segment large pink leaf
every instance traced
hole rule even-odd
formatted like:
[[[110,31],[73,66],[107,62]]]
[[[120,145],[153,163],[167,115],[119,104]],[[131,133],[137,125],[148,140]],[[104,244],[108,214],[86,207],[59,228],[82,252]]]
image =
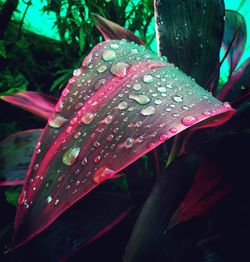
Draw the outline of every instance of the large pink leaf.
[[[73,204],[102,182],[111,177],[134,161],[171,137],[191,126],[211,117],[211,121],[218,118],[228,119],[235,111],[227,104],[223,104],[171,64],[167,63],[165,58],[158,57],[141,46],[123,41],[109,41],[98,44],[84,60],[81,68],[74,71],[74,75],[70,80],[56,106],[53,117],[49,119],[48,123],[39,141],[30,166],[24,188],[20,196],[15,225],[15,240],[14,245],[21,245],[43,230],[61,214]]]
[[[144,42],[133,33],[129,30],[105,18],[97,14],[93,13],[93,20],[96,26],[103,36],[105,40],[118,40],[125,39],[128,41],[132,41],[138,44],[143,45],[144,45]]]
[[[24,109],[33,113],[34,114],[47,120],[50,117],[54,110],[55,105],[58,100],[56,97],[54,97],[37,92],[31,91],[24,91],[26,92],[21,92],[13,94],[14,95],[4,96],[0,97],[3,100],[7,102],[20,107]]]

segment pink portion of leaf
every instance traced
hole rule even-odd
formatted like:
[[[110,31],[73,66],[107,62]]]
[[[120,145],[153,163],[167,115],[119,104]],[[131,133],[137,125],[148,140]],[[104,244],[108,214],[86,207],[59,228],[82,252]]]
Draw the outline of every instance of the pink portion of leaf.
[[[42,131],[41,129],[36,129],[17,133],[5,139],[0,142],[0,186],[4,186],[19,185],[24,183],[26,173],[28,169],[35,147],[35,146]]]
[[[35,152],[29,169],[23,191],[20,196],[15,225],[15,245],[21,245],[43,230],[61,214],[100,183],[110,178],[143,155],[176,134],[208,118],[214,121],[217,114],[226,118],[235,111],[228,105],[224,105],[171,64],[167,63],[165,58],[158,57],[141,46],[123,41],[109,41],[98,44],[84,60],[81,68],[77,69],[64,90],[55,108],[55,112],[45,129],[40,140],[39,154]]]
[[[4,96],[0,97],[3,100],[7,102],[20,107],[34,114],[47,120],[50,117],[54,110],[55,105],[58,100],[57,98],[43,94],[38,92],[30,91],[24,91],[26,92],[21,92],[8,96]]]
[[[206,161],[205,161],[198,172],[192,185],[191,188],[184,199],[181,203],[171,220],[168,227],[170,228],[176,225],[194,217],[207,215],[210,211],[216,204],[219,201],[226,195],[230,192],[232,187],[223,180],[223,176],[218,175],[219,171],[217,167]]]
[[[95,14],[93,14],[93,20],[96,26],[103,36],[105,40],[118,40],[125,39],[128,41],[132,41],[140,45],[144,45],[144,42],[130,31],[127,29],[99,15]]]

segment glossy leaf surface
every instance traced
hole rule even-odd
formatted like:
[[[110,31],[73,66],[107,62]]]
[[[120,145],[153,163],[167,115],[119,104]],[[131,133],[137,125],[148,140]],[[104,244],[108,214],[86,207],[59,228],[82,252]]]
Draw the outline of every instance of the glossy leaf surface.
[[[166,169],[163,172],[157,181],[153,189],[145,203],[139,217],[138,218],[134,228],[125,254],[124,261],[164,261],[164,256],[167,249],[164,243],[167,239],[167,233],[168,223],[181,201],[188,191],[196,174],[198,168],[201,161],[200,157],[192,156],[184,156],[177,159]]]
[[[109,41],[98,44],[84,60],[81,68],[74,71],[74,75],[70,80],[56,106],[53,116],[48,120],[48,124],[44,130],[33,157],[22,193],[19,199],[15,228],[15,244],[22,244],[44,229],[69,207],[98,185],[111,177],[146,153],[176,134],[197,123],[210,118],[211,122],[216,121],[217,126],[228,119],[234,112],[230,105],[217,100],[171,64],[167,63],[165,58],[160,58],[148,51],[144,47],[123,41]]]
[[[103,192],[93,192],[87,196],[87,197],[80,201],[53,223],[41,234],[36,238],[35,238],[28,244],[16,250],[12,256],[13,260],[20,258],[23,260],[29,260],[30,256],[29,251],[31,250],[35,253],[39,253],[39,255],[36,259],[36,261],[66,261],[68,257],[100,237],[109,231],[127,216],[132,207],[131,203],[127,198],[120,194]]]
[[[38,116],[47,120],[50,117],[54,110],[55,105],[58,100],[56,97],[54,97],[37,92],[31,91],[24,91],[26,92],[21,92],[8,96],[4,96],[0,97],[3,100],[9,103],[20,107]]]
[[[219,53],[223,36],[224,22],[224,0],[205,0],[185,1],[179,0],[175,1],[169,0],[155,0],[156,33],[158,42],[158,51],[160,55],[167,56],[170,62],[174,63],[177,66],[184,72],[192,77],[202,86],[208,88],[207,84],[218,77],[219,69]]]
[[[17,133],[5,139],[0,142],[0,186],[14,185],[23,184],[25,179],[25,176],[27,172],[36,144],[42,132],[42,129],[38,129],[34,130],[31,130]]]
[[[225,17],[225,24],[223,40],[223,47],[225,50],[225,52],[228,52],[227,59],[229,63],[230,67],[230,75],[232,74],[241,58],[242,55],[245,47],[246,42],[247,30],[245,21],[243,16],[239,13],[235,11],[230,10],[226,10]]]
[[[103,17],[97,14],[92,14],[93,20],[96,26],[103,36],[105,40],[120,40],[125,39],[128,41],[132,41],[140,45],[144,45],[144,42],[133,33],[127,29]]]

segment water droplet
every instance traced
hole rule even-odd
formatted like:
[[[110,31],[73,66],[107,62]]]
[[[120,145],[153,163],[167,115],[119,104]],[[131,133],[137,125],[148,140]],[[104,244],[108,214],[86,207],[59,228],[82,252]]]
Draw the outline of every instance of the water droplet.
[[[231,106],[228,102],[225,102],[224,101],[223,106],[227,108],[231,108]]]
[[[128,148],[132,147],[134,143],[134,139],[129,137],[129,138],[126,139],[124,143],[124,145],[127,149]]]
[[[158,105],[162,104],[162,100],[158,99],[153,102]]]
[[[183,110],[188,110],[189,108],[189,107],[185,105],[183,106],[182,107]]]
[[[152,75],[148,74],[146,74],[145,76],[144,74],[143,81],[146,83],[150,83],[154,81],[152,80],[154,80]]]
[[[122,62],[118,62],[118,63],[112,65],[110,69],[110,72],[114,75],[121,79],[122,78],[126,76],[127,72],[127,67],[130,66],[126,63]]]
[[[58,182],[62,182],[62,181],[64,178],[64,176],[62,175],[58,177],[57,180]]]
[[[111,43],[113,44],[110,44],[110,47],[113,49],[118,49],[119,47],[119,45],[115,43]]]
[[[114,51],[110,50],[105,50],[102,55],[103,60],[109,62],[109,61],[113,61],[116,57],[116,53]]]
[[[162,92],[166,92],[168,90],[164,87],[158,87],[157,90],[162,93]]]
[[[96,164],[100,162],[101,158],[101,156],[99,154],[98,156],[94,158],[94,161]]]
[[[88,163],[86,162],[88,162],[86,157],[85,156],[81,163],[83,167],[84,166]]]
[[[74,134],[74,138],[77,139],[80,137],[81,133],[82,132],[77,131],[79,132],[77,132]]]
[[[138,91],[143,87],[138,83],[136,84],[131,88],[133,89],[137,91]]]
[[[76,104],[75,108],[76,110],[80,109],[83,105],[83,104],[84,103],[80,102]]]
[[[35,164],[33,168],[33,170],[37,170],[39,166],[39,164]]]
[[[109,115],[100,122],[107,124],[108,124],[112,123],[113,119],[113,116],[111,115]]]
[[[81,68],[74,70],[73,73],[74,76],[79,76],[82,72]]]
[[[141,110],[141,114],[145,116],[154,115],[156,113],[156,109],[152,106],[147,106],[149,107],[144,108]]]
[[[174,88],[173,87],[171,84],[167,84],[166,87],[170,89]]]
[[[119,103],[117,107],[122,110],[123,110],[127,108],[128,108],[128,103],[125,101],[123,101]]]
[[[95,148],[97,148],[101,145],[100,142],[96,141],[93,143],[93,144]]]
[[[47,201],[49,204],[52,200],[52,197],[50,196],[47,197]]]
[[[59,199],[57,199],[54,201],[54,205],[57,205],[59,203]]]
[[[65,88],[62,92],[62,96],[65,97],[70,93],[69,89],[67,88]]]
[[[166,134],[162,134],[160,137],[160,141],[164,141],[168,139],[170,137]]]
[[[203,110],[202,115],[206,116],[210,116],[211,114],[212,113],[208,111],[204,111]]]
[[[174,126],[173,128],[171,128],[170,127],[169,132],[173,133],[173,134],[177,132],[177,130]]]
[[[78,147],[75,147],[71,148],[67,151],[65,153],[62,160],[64,164],[69,166],[74,164],[76,162],[80,152],[80,148]]]
[[[81,121],[86,124],[90,124],[93,120],[94,118],[94,114],[93,114],[89,112],[87,113],[86,113],[82,116]]]
[[[108,141],[112,141],[114,137],[112,134],[108,136],[107,139]]]
[[[129,98],[134,100],[140,104],[145,105],[143,104],[148,104],[150,102],[150,98],[148,96],[144,95],[135,95],[129,94]]]
[[[97,184],[99,184],[103,182],[107,179],[108,179],[114,175],[115,173],[115,171],[106,166],[102,167],[101,167],[96,170],[93,176],[93,181]]]
[[[101,73],[105,72],[107,69],[106,65],[100,65],[97,69],[98,72]]]
[[[183,98],[181,96],[177,95],[176,94],[173,98],[174,101],[178,103],[182,102],[183,100]]]
[[[198,120],[196,117],[192,116],[187,116],[182,119],[182,124],[186,126],[189,126],[197,122]]]
[[[55,128],[59,128],[65,124],[65,122],[68,122],[66,121],[68,120],[63,117],[57,114],[54,114],[53,117],[49,118],[48,123],[50,127]]]

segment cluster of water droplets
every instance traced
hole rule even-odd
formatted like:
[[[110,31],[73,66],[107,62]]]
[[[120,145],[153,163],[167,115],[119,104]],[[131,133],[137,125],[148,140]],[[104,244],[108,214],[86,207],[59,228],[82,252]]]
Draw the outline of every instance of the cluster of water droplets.
[[[55,169],[61,167],[58,173],[49,170],[45,181],[48,192],[47,203],[55,205],[60,204],[60,199],[50,193],[54,186],[63,188],[67,192],[71,192],[70,197],[77,196],[83,192],[80,186],[84,184],[87,188],[100,183],[113,176],[116,170],[123,166],[128,162],[140,156],[140,152],[151,149],[187,127],[197,123],[201,119],[216,113],[217,108],[221,106],[211,95],[201,88],[191,79],[182,73],[178,69],[167,63],[166,58],[160,58],[148,51],[143,47],[122,40],[106,42],[98,45],[84,60],[81,68],[75,70],[72,78],[62,93],[61,97],[56,106],[56,113],[47,121],[50,129],[46,130],[50,136],[50,143],[55,144],[59,150],[55,152],[55,163],[51,160],[50,166]],[[52,173],[57,180],[50,184],[48,176]],[[201,112],[196,110],[196,106],[205,110]],[[38,169],[33,166],[34,173]],[[67,178],[62,173],[69,174]]]

